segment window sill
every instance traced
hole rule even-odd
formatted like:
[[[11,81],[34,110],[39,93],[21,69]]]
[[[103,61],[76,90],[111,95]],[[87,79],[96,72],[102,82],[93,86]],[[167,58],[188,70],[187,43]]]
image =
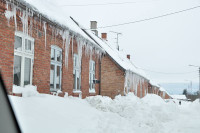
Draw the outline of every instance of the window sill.
[[[82,91],[78,90],[73,90],[73,93],[82,93]]]
[[[96,93],[95,90],[96,89],[91,89],[93,90],[89,90],[89,93]]]
[[[54,92],[61,91],[61,89],[50,89],[50,92]]]

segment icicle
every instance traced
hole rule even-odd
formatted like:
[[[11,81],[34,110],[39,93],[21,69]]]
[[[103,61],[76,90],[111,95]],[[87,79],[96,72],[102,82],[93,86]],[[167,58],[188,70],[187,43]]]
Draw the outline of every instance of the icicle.
[[[92,58],[93,52],[93,48],[90,44],[90,53],[89,51],[90,55],[90,61]]]
[[[140,76],[134,73],[129,70],[128,69],[125,73],[124,89],[124,93],[125,95],[129,92],[135,92],[135,95],[137,95],[137,94],[138,84],[139,86],[140,95],[142,92],[142,86],[143,86],[145,81],[144,78],[143,78]]]
[[[25,11],[23,11],[22,17],[20,16],[21,21],[23,25],[23,33],[25,34],[29,34],[27,33],[27,29],[28,21],[27,23],[28,19],[27,21],[28,18]]]
[[[82,46],[83,46],[81,41],[80,38],[77,37],[76,39],[77,43],[78,59],[79,69],[80,71],[79,72],[80,80],[79,81],[81,85],[81,66],[82,62],[81,64],[82,58]]]
[[[14,13],[14,17],[15,27],[15,31],[17,31],[17,20],[16,15],[17,11],[16,13],[16,8],[17,7],[13,6]]]
[[[13,6],[11,7],[11,10],[9,10],[9,3],[6,4],[6,8],[8,9],[5,12],[4,14],[5,14],[5,17],[7,18],[8,24],[10,26],[10,19],[12,19],[14,16],[16,16],[16,10],[15,11]],[[16,8],[15,8],[16,9]]]
[[[74,35],[72,35],[72,59],[73,57],[73,49],[74,39]]]
[[[46,22],[43,21],[43,25],[45,37],[45,51],[46,49],[46,33],[47,27],[46,26]]]
[[[69,31],[67,35],[66,33],[66,37],[65,50],[65,68],[66,66],[68,70],[68,57],[69,53],[70,43],[71,37],[69,35]]]

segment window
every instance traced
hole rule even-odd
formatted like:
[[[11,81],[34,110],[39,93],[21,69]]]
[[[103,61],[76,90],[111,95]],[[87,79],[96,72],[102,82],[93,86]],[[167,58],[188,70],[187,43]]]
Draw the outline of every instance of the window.
[[[137,93],[138,85],[136,82],[135,87],[135,94],[137,97]]]
[[[51,59],[50,74],[50,90],[53,91],[61,90],[61,80],[62,74],[61,76],[62,72],[62,49],[56,46],[52,45],[51,48]]]
[[[16,32],[15,35],[14,52],[14,71],[13,84],[17,85],[18,86],[23,86],[27,85],[32,84],[32,72],[33,68],[34,50],[34,40],[33,38],[26,35],[20,32]]]
[[[163,90],[163,99],[165,99],[165,92]]]
[[[80,78],[81,80],[80,76],[80,72],[79,59],[77,54],[74,54],[73,61],[73,72],[74,84],[73,85],[74,91],[80,91],[81,86],[80,83],[81,83]]]
[[[90,60],[89,69],[89,92],[95,92],[95,83],[94,85],[93,80],[95,80],[95,62],[92,60]]]

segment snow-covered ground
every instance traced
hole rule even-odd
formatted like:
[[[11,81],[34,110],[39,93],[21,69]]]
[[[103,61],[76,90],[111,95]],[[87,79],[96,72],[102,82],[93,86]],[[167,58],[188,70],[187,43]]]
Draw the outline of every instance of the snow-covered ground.
[[[200,105],[198,101],[192,103],[188,102],[182,102],[182,105],[178,105],[178,102],[175,103],[171,101],[166,103],[163,99],[156,95],[148,95],[141,99],[137,98],[135,95],[130,93],[126,96],[118,96],[113,100],[108,97],[97,96],[93,97],[89,97],[83,100],[78,98],[70,97],[61,97],[44,94],[36,94],[35,96],[31,95],[30,97],[21,97],[9,96],[13,105],[15,111],[21,127],[24,133],[131,133],[171,133],[200,133]]]

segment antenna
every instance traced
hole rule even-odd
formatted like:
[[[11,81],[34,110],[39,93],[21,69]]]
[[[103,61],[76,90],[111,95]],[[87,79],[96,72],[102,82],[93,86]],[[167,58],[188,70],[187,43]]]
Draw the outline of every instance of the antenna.
[[[117,49],[119,52],[119,45],[118,38],[119,40],[119,35],[122,35],[122,33],[113,31],[109,31],[116,34],[117,36],[118,37],[114,39],[116,39]]]

